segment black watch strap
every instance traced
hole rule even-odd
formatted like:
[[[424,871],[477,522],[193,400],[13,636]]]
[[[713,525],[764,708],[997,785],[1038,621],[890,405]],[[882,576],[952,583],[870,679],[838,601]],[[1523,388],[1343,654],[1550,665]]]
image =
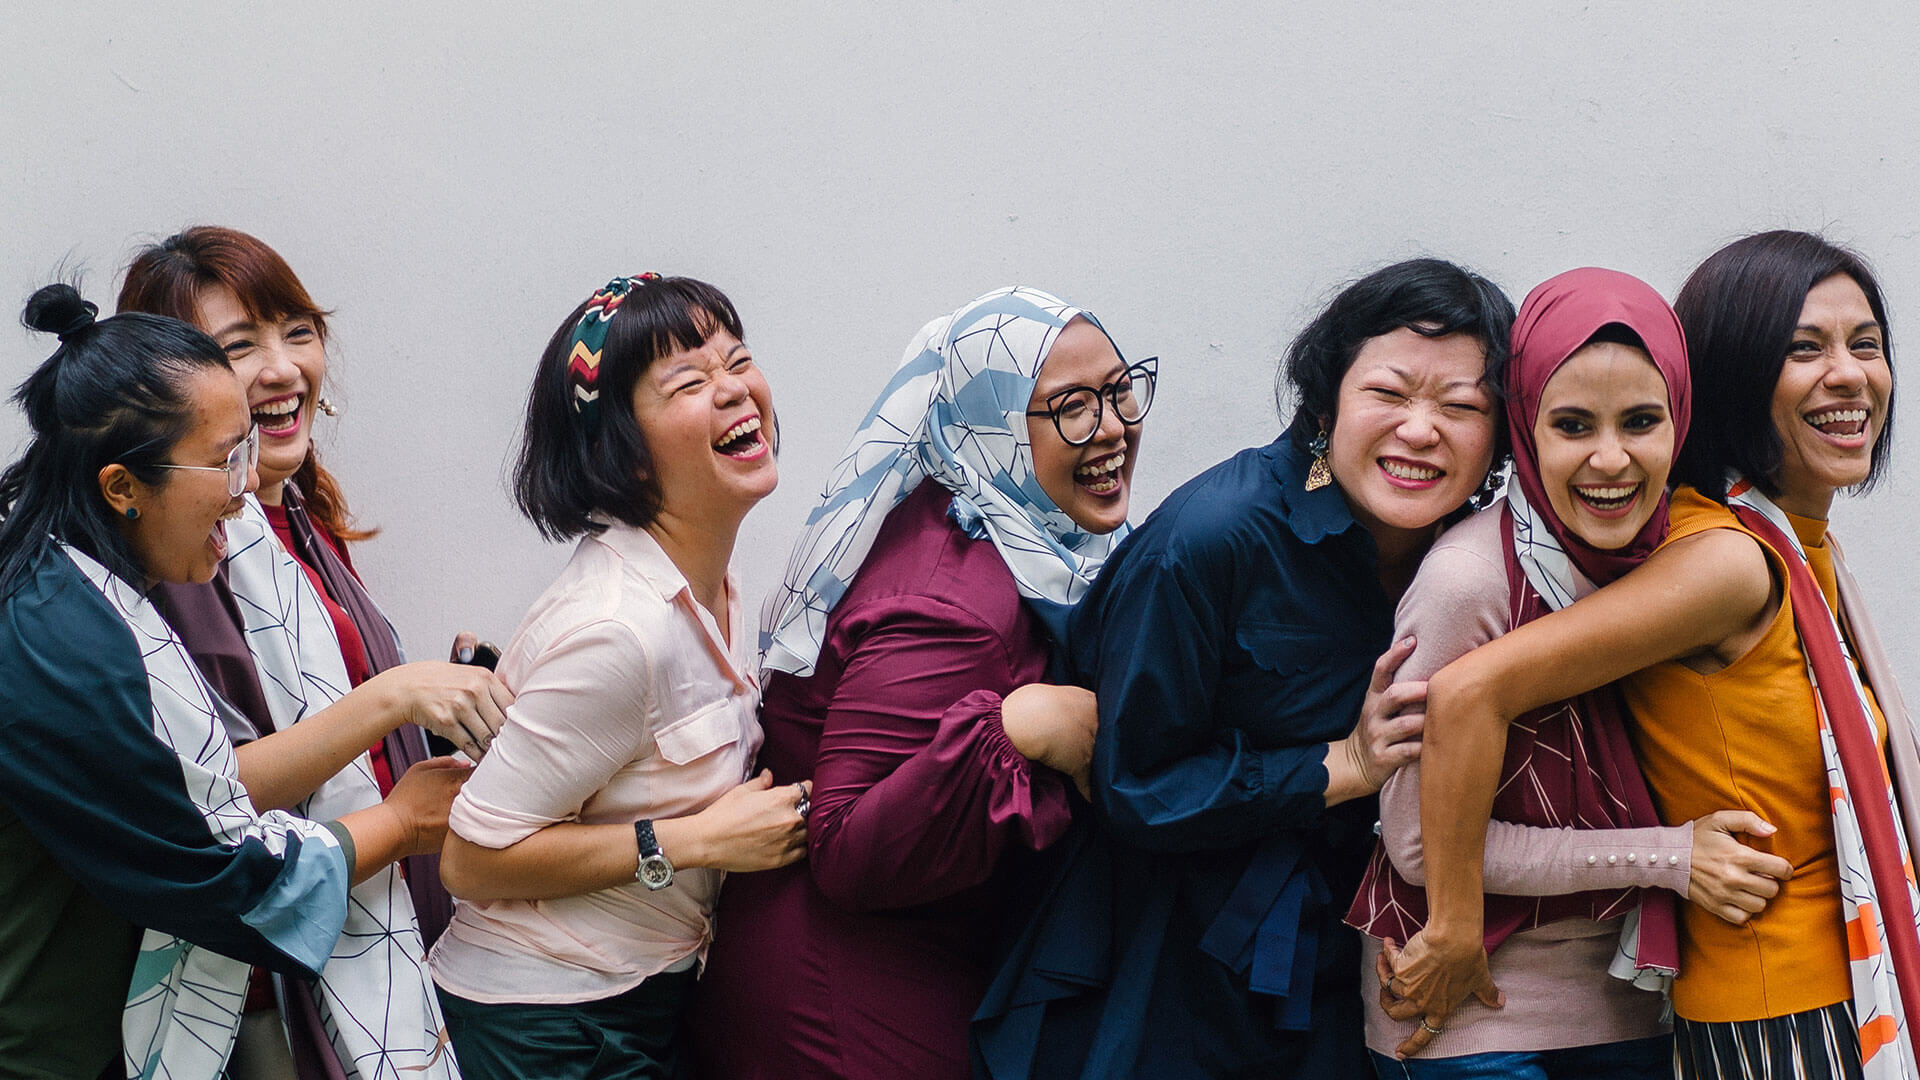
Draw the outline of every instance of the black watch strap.
[[[634,827],[639,855],[644,857],[661,851],[655,835],[652,821],[648,819],[641,819],[634,822]]]

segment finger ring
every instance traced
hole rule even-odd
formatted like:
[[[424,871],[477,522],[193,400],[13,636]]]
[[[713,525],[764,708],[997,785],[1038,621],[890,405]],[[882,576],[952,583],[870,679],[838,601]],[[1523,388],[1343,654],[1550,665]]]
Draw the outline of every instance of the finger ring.
[[[799,798],[796,804],[796,810],[799,816],[804,819],[809,815],[811,807],[810,795],[804,785],[796,783],[794,786],[800,791]]]
[[[1443,1029],[1434,1027],[1427,1023],[1426,1019],[1422,1017],[1419,1022],[1420,1029],[1430,1035],[1435,1036],[1442,1034]]]
[[[1397,980],[1397,976],[1390,976],[1386,983],[1386,988],[1390,994],[1397,996],[1401,996],[1399,991],[1395,989],[1394,985]]]

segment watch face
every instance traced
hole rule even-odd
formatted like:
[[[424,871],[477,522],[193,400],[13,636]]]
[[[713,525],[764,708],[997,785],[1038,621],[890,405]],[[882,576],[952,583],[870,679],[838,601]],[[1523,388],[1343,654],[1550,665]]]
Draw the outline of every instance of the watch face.
[[[662,889],[672,884],[674,876],[673,868],[665,856],[651,855],[642,859],[639,864],[639,879],[647,888],[655,890]]]

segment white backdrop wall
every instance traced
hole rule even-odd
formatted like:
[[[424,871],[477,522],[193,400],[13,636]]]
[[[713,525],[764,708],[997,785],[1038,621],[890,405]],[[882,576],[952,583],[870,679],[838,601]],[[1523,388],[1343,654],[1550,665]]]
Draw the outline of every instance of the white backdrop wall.
[[[1584,263],[1629,270],[1671,295],[1696,262],[1728,240],[1763,227],[1811,228],[1862,248],[1881,271],[1908,380],[1920,344],[1920,87],[1903,60],[1920,54],[1920,17],[1910,3],[1535,3],[1113,3],[1078,8],[1026,3],[643,5],[168,5],[6,1],[0,16],[0,297],[17,305],[64,267],[87,270],[86,293],[108,308],[130,248],[198,222],[238,226],[274,244],[334,316],[333,395],[344,415],[322,423],[322,446],[361,520],[383,530],[355,558],[418,656],[437,656],[456,627],[504,640],[564,557],[513,513],[503,483],[534,358],[565,312],[612,275],[649,269],[700,276],[730,292],[773,384],[785,435],[781,489],[750,517],[736,561],[752,602],[778,579],[788,545],[855,422],[921,322],[1001,283],[1032,283],[1098,312],[1129,356],[1161,355],[1163,380],[1137,475],[1136,520],[1187,476],[1276,432],[1274,362],[1302,321],[1342,282],[1391,259],[1430,253],[1466,262],[1504,284],[1516,301],[1542,277]],[[1907,565],[1920,522],[1920,447],[1906,446],[1890,484],[1834,513],[1909,684],[1920,678],[1920,583]],[[0,329],[0,381],[12,387],[50,350],[50,339]],[[0,453],[17,452],[25,422],[0,411]]]

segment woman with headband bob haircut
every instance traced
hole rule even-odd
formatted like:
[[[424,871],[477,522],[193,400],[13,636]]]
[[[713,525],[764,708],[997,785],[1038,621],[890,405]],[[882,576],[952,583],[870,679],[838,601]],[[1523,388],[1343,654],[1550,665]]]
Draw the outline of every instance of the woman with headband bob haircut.
[[[748,778],[761,740],[753,649],[728,564],[743,517],[776,486],[771,395],[731,302],[715,287],[687,277],[618,277],[573,310],[554,334],[536,370],[513,488],[521,510],[549,540],[577,540],[570,562],[533,605],[500,659],[499,675],[517,695],[499,735],[451,811],[442,878],[461,903],[429,961],[468,1080],[527,1077],[685,1077],[691,1067],[681,1037],[686,1001],[713,934],[713,910],[723,873],[780,867],[803,855],[805,779],[775,788],[766,773]]]
[[[1092,698],[1084,689],[1045,685],[1066,617],[1124,534],[1131,479],[1158,361],[1127,362],[1092,315],[1034,288],[997,289],[923,326],[858,429],[797,543],[783,584],[762,616],[768,678],[765,761],[781,783],[812,776],[816,784],[807,865],[731,880],[722,901],[722,930],[694,1012],[703,1075],[719,1077],[959,1080],[969,1075],[967,1022],[983,996],[996,943],[1019,923],[1027,902],[1013,870],[1068,829],[1072,784],[1083,783],[1091,750]]]
[[[1393,966],[1410,1007],[1437,1028],[1466,994],[1489,984],[1480,917],[1481,832],[1509,719],[1539,703],[1622,677],[1639,759],[1663,821],[1680,822],[1739,805],[1760,820],[1745,830],[1778,861],[1734,880],[1725,904],[1683,907],[1679,972],[1672,987],[1677,1077],[1913,1077],[1920,1074],[1912,1045],[1920,1011],[1920,961],[1910,851],[1920,819],[1920,749],[1886,656],[1827,525],[1835,496],[1870,484],[1885,467],[1893,388],[1889,323],[1876,280],[1860,256],[1806,232],[1776,231],[1743,238],[1712,255],[1690,275],[1673,305],[1686,334],[1694,384],[1693,432],[1679,454],[1666,538],[1641,566],[1585,598],[1466,655],[1432,678],[1422,811],[1431,919]]]
[[[183,322],[139,313],[99,320],[71,286],[53,284],[34,294],[24,320],[31,329],[60,335],[61,345],[15,392],[32,432],[26,452],[0,475],[0,892],[6,911],[0,958],[0,1061],[29,1075],[272,1076],[230,1062],[252,964],[300,978],[397,984],[356,1064],[370,1073],[456,1078],[427,986],[408,994],[388,964],[390,940],[356,940],[358,959],[341,959],[338,944],[373,885],[398,901],[392,860],[439,848],[449,801],[466,771],[441,758],[410,770],[386,797],[318,819],[257,807],[245,782],[248,767],[226,736],[232,708],[210,687],[148,595],[156,583],[205,583],[243,532],[239,514],[256,483],[257,444],[244,386],[215,342]],[[296,735],[285,731],[257,741],[267,754]]]

